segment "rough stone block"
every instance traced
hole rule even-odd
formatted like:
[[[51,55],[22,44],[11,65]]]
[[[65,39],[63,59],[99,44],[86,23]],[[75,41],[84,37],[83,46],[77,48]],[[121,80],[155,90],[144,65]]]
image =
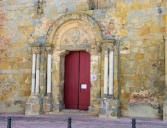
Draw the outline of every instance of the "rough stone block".
[[[30,96],[27,101],[25,109],[25,114],[28,115],[38,115],[42,113],[42,100],[40,96]]]
[[[51,112],[53,109],[53,98],[51,94],[50,94],[46,96],[45,96],[43,100],[43,110],[46,114],[46,112]]]
[[[125,111],[126,110],[121,110],[121,114],[126,115],[124,116],[137,117],[143,117],[156,118],[160,118],[161,114],[160,112],[159,114],[159,110],[158,106],[154,106],[148,103],[130,103],[127,108],[129,109]]]
[[[165,101],[164,99],[163,108],[163,121],[167,121],[167,98]]]
[[[117,118],[119,114],[118,111],[119,113],[119,104],[118,100],[114,99],[104,98],[103,100],[102,98],[100,103],[99,110],[99,117],[106,117]]]

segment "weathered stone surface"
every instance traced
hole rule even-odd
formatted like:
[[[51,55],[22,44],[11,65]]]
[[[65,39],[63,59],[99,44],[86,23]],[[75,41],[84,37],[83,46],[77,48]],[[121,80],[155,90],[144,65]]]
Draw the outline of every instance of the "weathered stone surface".
[[[54,111],[53,110],[53,98],[51,94],[49,94],[43,98],[43,110],[45,113],[50,112]]]
[[[163,103],[163,120],[166,121],[167,121],[167,102],[166,97]]]
[[[126,111],[122,109],[121,114],[125,115],[126,116],[137,117],[141,117],[156,118],[160,118],[162,117],[162,113],[161,108],[158,108],[160,107],[155,105],[151,105],[148,103],[132,103],[128,105],[128,110]]]
[[[99,117],[104,117],[117,118],[120,114],[119,108],[120,104],[119,106],[119,101],[114,99],[103,99],[100,101],[99,110]]]
[[[152,106],[157,105],[163,106],[163,97],[166,93],[167,73],[167,52],[166,42],[167,22],[167,2],[162,0],[124,0],[95,0],[95,10],[89,10],[91,4],[86,0],[47,0],[42,7],[44,11],[42,15],[37,15],[36,3],[32,0],[12,1],[7,0],[5,1],[0,1],[0,84],[0,112],[19,112],[23,113],[25,108],[23,104],[30,94],[31,76],[31,56],[32,56],[29,44],[33,42],[46,44],[50,41],[55,47],[55,51],[53,54],[53,72],[57,73],[52,75],[53,105],[53,111],[59,111],[64,108],[63,91],[63,82],[62,78],[64,70],[62,65],[58,62],[63,62],[59,55],[65,55],[63,49],[71,51],[76,50],[85,50],[91,53],[92,65],[91,74],[97,74],[98,80],[92,82],[91,95],[91,103],[90,110],[98,112],[100,99],[103,99],[104,80],[103,76],[104,60],[104,53],[103,49],[100,49],[99,43],[103,39],[119,39],[120,45],[120,52],[119,65],[116,63],[114,65],[114,69],[120,67],[120,71],[114,71],[116,77],[119,72],[119,76],[114,78],[114,95],[120,97],[121,101],[122,116],[132,116],[133,111],[137,109],[143,110],[145,107],[152,115],[152,117],[160,117],[158,110]],[[45,75],[46,65],[41,65],[41,76],[43,79],[40,80],[41,87],[40,89],[42,97],[46,95],[46,84]],[[74,16],[76,11],[80,14],[88,14],[94,22],[90,23],[92,21],[88,18],[82,18],[82,16]],[[69,22],[62,15],[70,14],[68,18]],[[63,22],[59,22],[57,19],[62,16]],[[138,111],[138,115],[142,116],[142,111]],[[135,104],[135,107],[129,106],[129,104]],[[29,104],[27,104],[27,108],[32,108]],[[164,118],[166,108],[164,104]],[[94,44],[88,45],[90,42],[94,42]],[[20,96],[24,100],[19,101]],[[141,104],[147,104],[142,107],[141,109]],[[56,31],[60,32],[57,34],[53,33]],[[48,38],[49,32],[51,36]],[[115,58],[119,57],[115,54]],[[57,29],[52,31],[52,28]],[[55,21],[58,21],[55,25]],[[35,99],[34,103],[37,103]],[[100,37],[102,34],[102,39]]]
[[[32,96],[29,96],[28,100],[27,100],[25,108],[25,114],[28,115],[38,115],[42,113],[42,100],[40,96],[34,95],[30,95]]]

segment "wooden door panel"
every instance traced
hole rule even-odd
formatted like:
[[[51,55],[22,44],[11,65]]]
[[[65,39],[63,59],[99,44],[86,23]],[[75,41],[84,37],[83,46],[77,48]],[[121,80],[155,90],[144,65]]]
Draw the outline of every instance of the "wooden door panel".
[[[79,52],[70,52],[70,54],[65,57],[65,79],[64,94],[64,98],[65,108],[70,109],[78,109],[78,99],[79,101],[78,97],[79,93],[78,95],[79,86],[78,88],[79,72]]]
[[[86,110],[87,110],[90,104],[90,54],[86,52],[82,51],[81,53],[80,51],[80,71],[79,75],[80,73],[79,92],[79,109]],[[81,87],[82,85],[83,83],[83,88]],[[85,87],[86,85],[86,89]]]

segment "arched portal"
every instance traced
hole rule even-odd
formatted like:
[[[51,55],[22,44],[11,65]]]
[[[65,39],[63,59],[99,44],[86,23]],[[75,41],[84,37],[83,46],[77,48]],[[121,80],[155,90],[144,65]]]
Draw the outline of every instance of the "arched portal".
[[[68,73],[68,64],[66,69],[66,64],[65,59],[69,57],[70,53],[73,52],[77,55],[82,56],[82,52],[85,57],[82,62],[82,58],[79,57],[76,63],[80,63],[83,65],[78,64],[69,68],[76,70],[76,67],[80,68],[78,70],[83,72],[79,76],[88,76],[86,81],[81,81],[77,84],[84,88],[82,89],[89,88],[88,93],[83,93],[84,96],[79,99],[79,103],[76,104],[81,106],[74,108],[79,108],[88,109],[90,113],[106,116],[117,117],[119,110],[119,95],[118,72],[118,48],[114,39],[112,40],[103,40],[101,36],[101,32],[99,27],[95,20],[89,16],[85,14],[69,14],[61,17],[50,27],[47,33],[46,38],[46,44],[41,45],[37,46],[32,44],[33,58],[32,67],[35,67],[37,64],[37,72],[35,78],[34,71],[35,73],[35,68],[32,69],[32,88],[31,95],[28,100],[26,104],[26,114],[45,112],[58,112],[63,109],[65,109],[65,105],[70,106],[67,101],[66,105],[65,102],[64,93],[69,92],[65,88],[66,83],[65,73]],[[89,67],[86,74],[84,66]],[[46,68],[45,58],[47,58],[47,71]],[[73,79],[69,74],[68,80]],[[43,58],[40,64],[40,56]],[[85,100],[85,96],[89,96],[89,98]],[[36,93],[34,93],[34,89],[36,86]],[[73,59],[68,62],[73,63]],[[40,82],[40,85],[38,80],[45,80]],[[47,85],[45,87],[45,81],[47,81]],[[69,69],[71,73],[74,70]],[[35,80],[38,84],[34,84]],[[35,100],[39,102],[31,102]],[[83,104],[79,104],[81,100]],[[38,60],[36,65],[36,59]],[[88,63],[85,63],[86,59]],[[79,72],[77,70],[76,75]],[[69,81],[67,84],[71,82]],[[44,77],[47,76],[47,78]],[[85,92],[85,90],[82,91]]]
[[[88,32],[87,35],[91,33],[93,34],[88,36],[94,36],[94,42],[88,42],[91,43],[95,43],[96,40],[98,42],[102,40],[102,38],[100,28],[96,22],[90,16],[86,14],[78,14],[74,13],[76,14],[68,14],[61,17],[55,21],[51,27],[50,25],[50,27],[47,34],[46,41],[47,43],[56,45],[61,42],[59,41],[61,40],[56,40],[61,38],[58,38],[63,35],[64,35],[64,32],[68,32],[72,29],[74,29],[74,31],[82,30],[83,34],[84,32]]]
[[[65,108],[64,103],[64,94],[65,64],[65,56],[71,51],[87,51],[90,55],[90,78],[92,74],[93,75],[97,78],[95,79],[90,79],[91,88],[90,89],[90,104],[89,109],[94,108],[93,104],[97,101],[96,98],[97,95],[100,95],[100,59],[101,55],[100,46],[100,41],[102,40],[101,33],[100,29],[97,23],[89,16],[85,14],[69,14],[59,18],[50,28],[47,35],[47,43],[52,45],[54,47],[53,51],[52,64],[52,92],[54,104],[55,104],[54,109],[59,111],[60,110]]]

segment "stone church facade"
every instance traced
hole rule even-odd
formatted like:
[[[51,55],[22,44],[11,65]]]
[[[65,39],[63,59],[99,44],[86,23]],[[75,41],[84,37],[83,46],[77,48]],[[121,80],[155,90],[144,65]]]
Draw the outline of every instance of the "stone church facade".
[[[68,109],[65,99],[66,79],[67,67],[66,66],[67,58],[71,53],[83,51],[89,55],[90,76],[88,78],[91,87],[87,89],[87,84],[79,84],[79,89],[78,93],[84,92],[84,89],[89,91],[89,95],[87,100],[89,100],[88,108],[84,112],[90,115],[97,115],[100,117],[138,117],[161,118],[167,121],[166,73],[167,51],[166,47],[167,27],[167,14],[166,10],[167,4],[166,0],[60,0],[24,0],[20,1],[14,0],[1,0],[0,3],[0,92],[0,113],[24,113],[29,115],[44,114],[52,114],[61,113]],[[73,72],[67,77],[70,79]],[[70,92],[69,98],[72,94]]]

